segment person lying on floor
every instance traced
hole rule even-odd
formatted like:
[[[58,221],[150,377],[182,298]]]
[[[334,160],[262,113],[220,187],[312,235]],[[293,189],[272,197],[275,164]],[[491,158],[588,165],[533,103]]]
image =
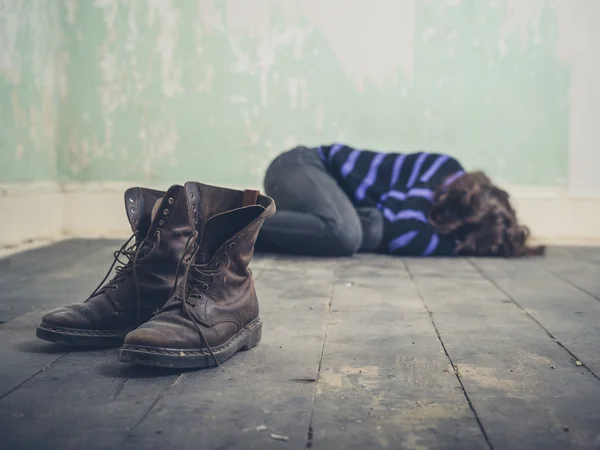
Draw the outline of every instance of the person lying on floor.
[[[278,156],[269,166],[264,181],[265,193],[276,201],[277,209],[275,215],[265,221],[256,244],[257,251],[326,256],[349,256],[357,252],[378,252],[406,256],[491,256],[514,257],[544,254],[544,247],[528,246],[529,230],[519,223],[507,193],[498,187],[482,172],[466,172],[458,161],[449,155],[422,152],[409,154],[387,153],[354,149],[342,143],[316,148],[297,147]]]

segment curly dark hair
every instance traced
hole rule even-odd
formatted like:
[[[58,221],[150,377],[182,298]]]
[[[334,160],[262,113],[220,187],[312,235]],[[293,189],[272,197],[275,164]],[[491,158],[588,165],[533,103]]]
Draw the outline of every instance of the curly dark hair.
[[[494,185],[483,172],[477,171],[467,173],[446,185],[440,185],[435,193],[429,220],[440,234],[451,235],[457,240],[456,254],[467,256],[496,256],[509,258],[545,254],[545,246],[530,246],[526,244],[531,233],[528,228],[518,223],[515,211],[510,202],[508,193]]]

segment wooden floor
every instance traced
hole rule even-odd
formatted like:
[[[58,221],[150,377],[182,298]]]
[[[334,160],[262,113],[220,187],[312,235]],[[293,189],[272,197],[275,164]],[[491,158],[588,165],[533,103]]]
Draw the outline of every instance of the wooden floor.
[[[72,240],[0,260],[0,448],[5,449],[314,449],[587,449],[600,447],[600,249],[553,248],[547,258],[527,261],[403,259],[369,255],[337,260],[255,257],[253,264],[264,323],[263,342],[255,349],[239,354],[218,369],[182,372],[151,370],[118,363],[115,349],[73,352],[35,339],[35,329],[45,309],[85,298],[103,275],[119,242]]]

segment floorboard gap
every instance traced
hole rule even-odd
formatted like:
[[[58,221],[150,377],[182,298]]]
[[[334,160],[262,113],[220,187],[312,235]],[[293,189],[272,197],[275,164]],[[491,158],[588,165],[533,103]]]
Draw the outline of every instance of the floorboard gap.
[[[318,386],[327,338],[327,335],[330,315],[332,307],[333,297],[335,286],[337,263],[332,270],[331,290],[326,315],[325,326],[321,351],[317,372],[316,381],[314,389],[310,415],[305,446],[305,449],[312,449],[313,441],[313,419],[316,400],[318,390]]]
[[[164,387],[156,398],[151,404],[141,417],[128,431],[126,436],[121,445],[125,445],[130,439],[133,435],[134,431],[139,427],[146,418],[161,399],[166,392],[176,383],[183,374],[184,373],[179,373],[174,379],[171,383]]]
[[[64,357],[70,354],[67,352],[58,357],[30,376],[17,385],[12,388],[0,396],[0,400],[1,400],[35,377],[39,374],[47,370],[54,364]]]
[[[433,317],[433,315],[426,302],[407,264],[403,261],[404,266],[418,294],[429,317],[438,339],[447,358],[460,385],[462,393],[466,400],[470,409],[472,412],[485,441],[488,446],[489,450],[493,450],[494,448],[479,416],[471,400],[461,379],[459,371],[457,367],[454,363],[442,339],[441,335]]]
[[[579,357],[570,350],[553,334],[540,322],[531,314],[505,290],[492,278],[487,275],[481,268],[470,259],[469,258],[469,263],[487,280],[508,298],[512,303],[526,314],[528,318],[534,322],[539,327],[559,346],[567,352],[575,361],[579,361],[581,363],[581,367],[586,369],[596,380],[600,381],[600,376],[587,366],[584,361],[581,361]]]
[[[560,275],[559,275],[551,270],[547,271],[553,276],[559,279],[572,287],[596,300],[600,301],[600,297],[594,294],[579,286],[567,279]]]

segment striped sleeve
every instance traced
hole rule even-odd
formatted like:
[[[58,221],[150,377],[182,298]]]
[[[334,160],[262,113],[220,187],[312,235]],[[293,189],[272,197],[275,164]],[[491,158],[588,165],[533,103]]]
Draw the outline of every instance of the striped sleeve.
[[[447,178],[464,170],[457,161],[445,155],[424,155],[416,160],[410,174],[407,185],[401,190],[392,188],[382,196],[380,205],[387,223],[386,231],[388,250],[391,254],[405,256],[450,256],[454,253],[455,241],[453,237],[438,234],[428,220],[435,188]]]
[[[384,210],[384,215],[388,223],[387,228],[389,238],[388,245],[389,254],[408,256],[452,256],[455,246],[454,238],[436,233],[433,226],[429,224],[427,214],[430,206],[423,204],[430,202],[426,198],[417,196],[408,196],[404,202],[401,211],[395,212],[387,206]]]

